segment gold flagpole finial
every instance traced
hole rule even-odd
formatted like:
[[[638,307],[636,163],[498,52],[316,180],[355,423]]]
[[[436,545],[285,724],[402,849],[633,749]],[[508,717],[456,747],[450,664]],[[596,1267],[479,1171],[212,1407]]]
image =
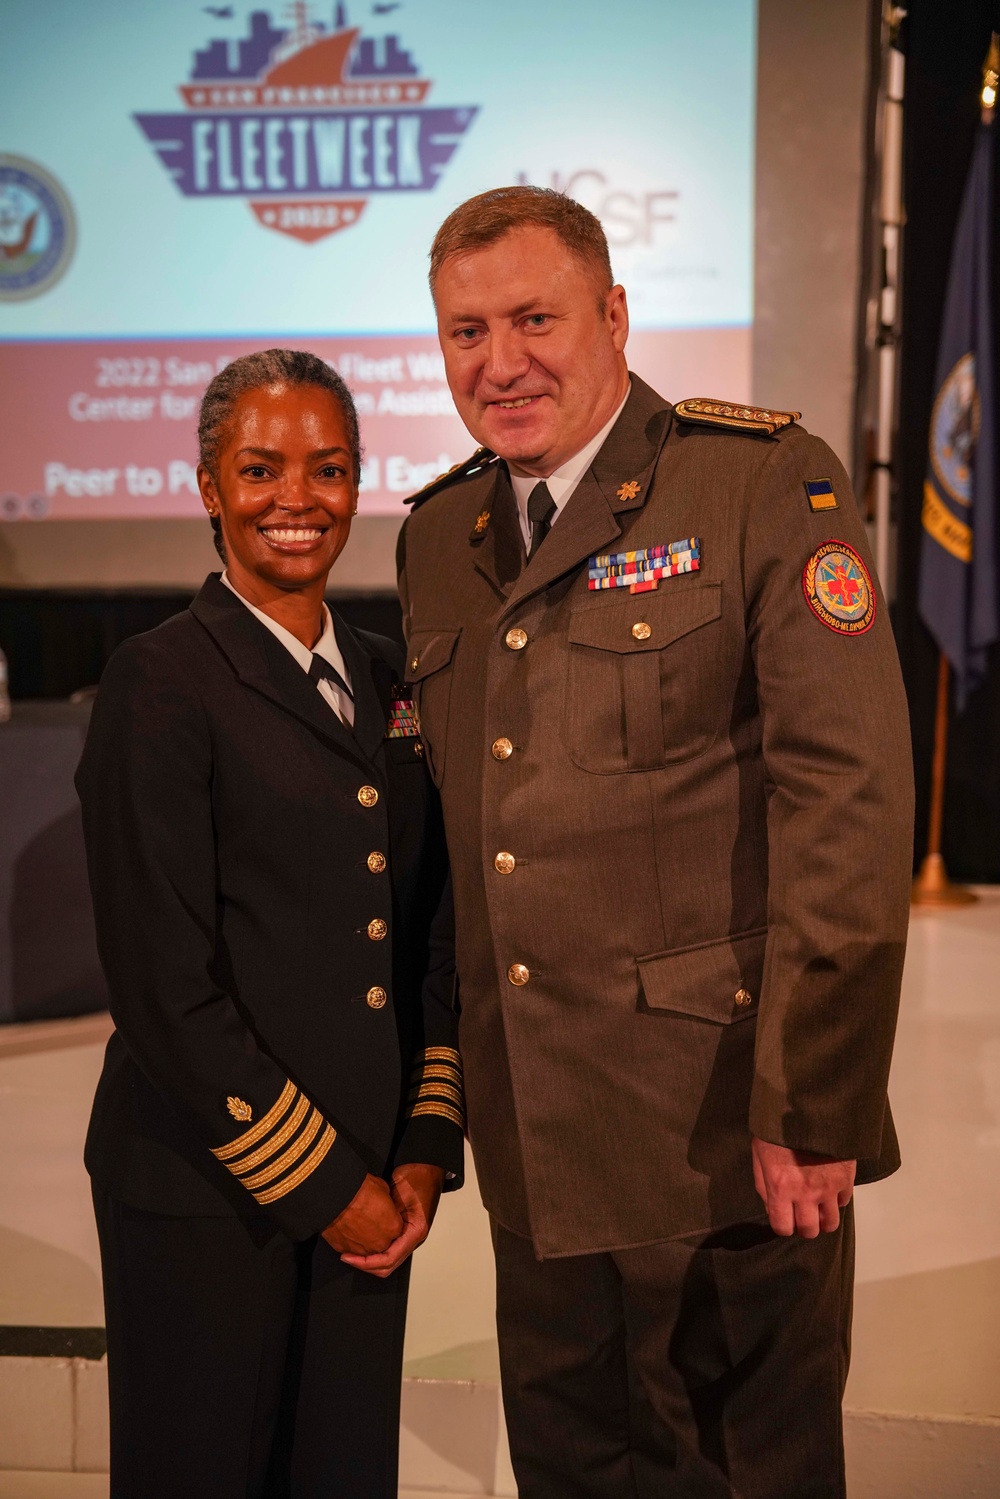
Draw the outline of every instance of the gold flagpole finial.
[[[992,123],[996,108],[998,89],[1000,85],[1000,39],[997,32],[992,32],[990,47],[983,68],[983,79],[981,93],[981,108],[982,120],[984,124]]]

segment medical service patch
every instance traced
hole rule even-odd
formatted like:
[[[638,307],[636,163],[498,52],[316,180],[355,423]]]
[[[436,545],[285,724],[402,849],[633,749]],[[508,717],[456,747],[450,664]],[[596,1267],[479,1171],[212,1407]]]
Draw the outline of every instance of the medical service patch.
[[[824,544],[809,558],[803,573],[803,590],[809,607],[819,620],[831,630],[848,635],[858,635],[866,632],[874,622],[876,605],[874,586],[865,564],[858,554],[847,544],[833,540]]]

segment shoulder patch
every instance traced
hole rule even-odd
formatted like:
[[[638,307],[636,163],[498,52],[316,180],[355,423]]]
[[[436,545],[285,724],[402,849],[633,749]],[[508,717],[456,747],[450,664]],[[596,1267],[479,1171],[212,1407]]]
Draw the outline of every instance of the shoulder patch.
[[[404,503],[411,506],[415,509],[444,489],[464,478],[473,476],[493,466],[499,461],[496,453],[486,447],[480,447],[467,459],[439,475],[422,489],[406,499]]]
[[[854,549],[842,541],[832,540],[819,547],[810,557],[804,569],[802,582],[806,603],[819,620],[828,628],[840,634],[855,635],[867,632],[874,622],[876,606],[875,590],[865,563]]]
[[[771,435],[799,420],[802,413],[797,411],[785,412],[772,409],[733,404],[713,398],[688,398],[675,404],[674,413],[681,421],[746,432]]]

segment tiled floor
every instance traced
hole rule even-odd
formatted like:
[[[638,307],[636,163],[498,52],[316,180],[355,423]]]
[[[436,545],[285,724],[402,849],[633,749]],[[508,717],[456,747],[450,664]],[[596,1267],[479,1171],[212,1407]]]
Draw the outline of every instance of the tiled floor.
[[[1000,1041],[1000,889],[992,888],[973,907],[913,916],[891,1090],[905,1168],[888,1182],[864,1188],[858,1195],[858,1282],[853,1364],[846,1405],[853,1411],[938,1417],[945,1421],[1000,1422]],[[45,1051],[27,1051],[15,1028],[0,1028],[0,1136],[8,1145],[0,1157],[0,1324],[94,1325],[101,1320],[99,1263],[80,1151],[102,1051],[92,1019],[51,1037],[61,1044]],[[423,1380],[474,1381],[484,1428],[496,1419],[486,1407],[497,1373],[493,1320],[493,1278],[487,1222],[471,1175],[468,1190],[445,1198],[435,1232],[415,1260],[406,1351],[407,1373]],[[20,1477],[0,1472],[0,1499],[103,1499],[102,1480],[82,1475]],[[447,1425],[430,1446],[448,1462]]]

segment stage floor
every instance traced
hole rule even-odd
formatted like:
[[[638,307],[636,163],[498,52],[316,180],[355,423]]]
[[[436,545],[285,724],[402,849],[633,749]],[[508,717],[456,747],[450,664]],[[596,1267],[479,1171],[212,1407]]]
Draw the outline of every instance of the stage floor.
[[[896,1177],[858,1191],[858,1268],[853,1362],[846,1405],[858,1418],[848,1448],[885,1447],[885,1423],[916,1417],[959,1435],[973,1426],[993,1440],[1000,1436],[1000,995],[1000,888],[990,887],[975,906],[953,911],[913,914],[890,1091],[905,1162]],[[80,1153],[107,1029],[105,1016],[81,1020],[0,1029],[0,1132],[8,1145],[0,1159],[0,1326],[99,1327],[102,1317],[98,1251]],[[415,1259],[405,1370],[415,1382],[411,1398],[428,1399],[440,1383],[486,1392],[496,1381],[492,1266],[487,1222],[471,1172],[468,1190],[444,1199],[435,1232]],[[455,1491],[468,1464],[448,1456],[446,1431],[432,1438],[425,1429],[419,1437],[457,1475],[453,1483],[405,1475],[404,1482]],[[485,1472],[465,1486],[469,1492],[513,1492],[507,1478],[492,1488]],[[1000,1481],[984,1472],[985,1487],[965,1486],[963,1496],[1000,1494]],[[6,1453],[0,1431],[0,1469],[31,1466]],[[851,1494],[890,1494],[859,1477]],[[13,1490],[0,1474],[0,1499],[13,1499]],[[494,1401],[485,1425],[496,1420]]]

